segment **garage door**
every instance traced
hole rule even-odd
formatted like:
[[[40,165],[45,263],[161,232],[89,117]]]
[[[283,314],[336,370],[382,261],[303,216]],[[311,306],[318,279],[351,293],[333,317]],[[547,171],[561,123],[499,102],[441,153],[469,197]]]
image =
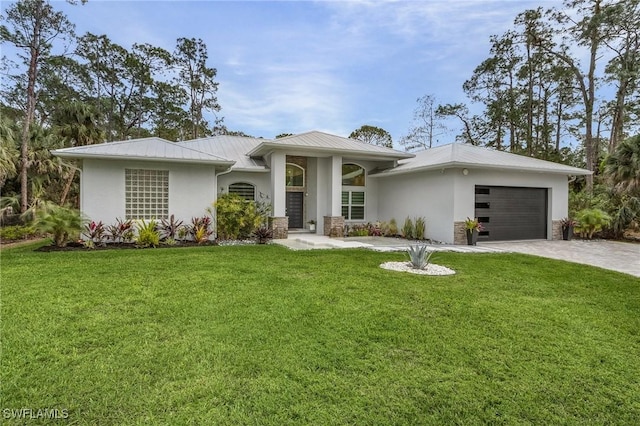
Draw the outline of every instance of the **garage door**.
[[[479,235],[479,240],[490,241],[532,239],[547,239],[547,188],[541,188],[501,187],[495,186],[475,186],[475,215],[483,225],[484,229]]]

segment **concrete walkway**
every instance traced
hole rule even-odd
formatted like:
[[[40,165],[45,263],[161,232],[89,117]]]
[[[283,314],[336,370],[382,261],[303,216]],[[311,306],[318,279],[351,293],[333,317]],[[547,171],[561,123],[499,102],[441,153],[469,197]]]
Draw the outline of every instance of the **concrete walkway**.
[[[591,265],[640,277],[640,244],[600,240],[590,241],[581,240],[563,241],[529,240],[527,241],[492,242],[481,243],[477,246],[438,244],[428,244],[431,250],[470,253],[488,253],[511,252],[527,254],[577,263]],[[317,234],[305,233],[291,233],[287,240],[273,240],[274,243],[296,250],[328,249],[339,248],[364,248],[382,252],[405,251],[411,242],[399,238],[377,237],[365,237],[331,238]]]
[[[479,243],[481,247],[496,249],[507,252],[513,252],[533,255],[583,264],[591,265],[640,277],[640,244],[602,240],[582,240],[562,241],[531,240],[527,241],[505,242],[491,242]]]

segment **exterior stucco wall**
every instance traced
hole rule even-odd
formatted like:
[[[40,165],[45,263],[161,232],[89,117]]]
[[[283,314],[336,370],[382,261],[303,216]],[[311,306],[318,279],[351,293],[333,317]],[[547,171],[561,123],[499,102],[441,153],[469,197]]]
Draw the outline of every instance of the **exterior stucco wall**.
[[[559,220],[568,215],[568,177],[564,175],[512,171],[469,169],[466,176],[462,173],[462,169],[451,169],[446,171],[453,175],[455,183],[454,193],[455,197],[454,204],[453,221],[463,221],[468,217],[473,217],[475,209],[475,185],[548,188],[548,208],[547,235],[550,240],[553,235],[553,221]]]
[[[431,239],[448,243],[454,243],[454,223],[464,222],[467,217],[473,217],[475,210],[475,185],[548,188],[548,239],[552,238],[554,234],[553,224],[568,214],[568,176],[537,173],[517,172],[494,170],[468,169],[468,174],[464,175],[461,168],[435,171],[421,172],[378,178],[378,219],[387,221],[394,216],[400,228],[406,217],[424,216],[426,220],[426,236]]]
[[[453,227],[454,181],[450,173],[446,169],[444,173],[440,171],[422,172],[372,179],[377,181],[378,193],[378,216],[379,220],[388,222],[391,218],[395,218],[400,229],[407,215],[412,218],[423,216],[426,220],[426,238],[447,243],[453,243]]]
[[[224,194],[228,193],[229,185],[235,183],[249,183],[255,186],[256,201],[267,201],[260,199],[260,193],[264,194],[269,197],[269,202],[271,202],[272,196],[270,186],[270,173],[242,172],[236,172],[232,171],[232,172],[222,174],[218,176],[217,194]]]
[[[106,224],[113,224],[117,218],[125,218],[125,169],[169,170],[169,214],[174,214],[179,219],[189,223],[192,217],[206,215],[206,210],[216,198],[216,179],[214,167],[201,165],[168,163],[103,160],[92,160],[84,159],[83,164],[83,169],[81,177],[81,210],[91,220],[102,221]]]

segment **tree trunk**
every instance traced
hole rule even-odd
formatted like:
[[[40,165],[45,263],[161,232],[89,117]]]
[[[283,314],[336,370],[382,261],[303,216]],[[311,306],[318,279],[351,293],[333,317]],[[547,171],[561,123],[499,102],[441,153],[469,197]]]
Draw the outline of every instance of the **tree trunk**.
[[[65,184],[65,186],[62,193],[60,201],[60,205],[64,205],[68,196],[71,187],[75,176],[75,169],[72,168]]]
[[[28,155],[28,150],[30,135],[30,126],[34,119],[36,98],[35,93],[35,84],[37,76],[38,67],[39,51],[35,45],[32,45],[30,49],[30,59],[28,73],[27,98],[27,102],[25,114],[25,119],[23,123],[22,131],[20,157],[21,168],[20,172],[21,188],[21,212],[24,213],[28,208],[28,170],[30,166]],[[33,39],[35,44],[40,37],[40,20],[35,21]]]

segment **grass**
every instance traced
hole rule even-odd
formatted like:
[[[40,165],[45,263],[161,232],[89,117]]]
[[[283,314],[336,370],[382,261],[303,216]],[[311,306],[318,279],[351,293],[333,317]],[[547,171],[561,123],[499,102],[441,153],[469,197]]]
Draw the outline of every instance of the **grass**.
[[[66,409],[70,418],[58,422],[76,424],[253,424],[257,425],[312,424],[637,424],[640,418],[640,281],[634,277],[590,267],[522,255],[437,253],[431,261],[457,270],[455,277],[428,277],[383,270],[377,266],[384,261],[404,259],[404,255],[355,250],[293,252],[277,246],[218,247],[82,252],[36,253],[31,246],[1,251],[1,409]],[[22,424],[24,420],[4,419],[6,424]],[[28,424],[51,423],[37,418]]]

